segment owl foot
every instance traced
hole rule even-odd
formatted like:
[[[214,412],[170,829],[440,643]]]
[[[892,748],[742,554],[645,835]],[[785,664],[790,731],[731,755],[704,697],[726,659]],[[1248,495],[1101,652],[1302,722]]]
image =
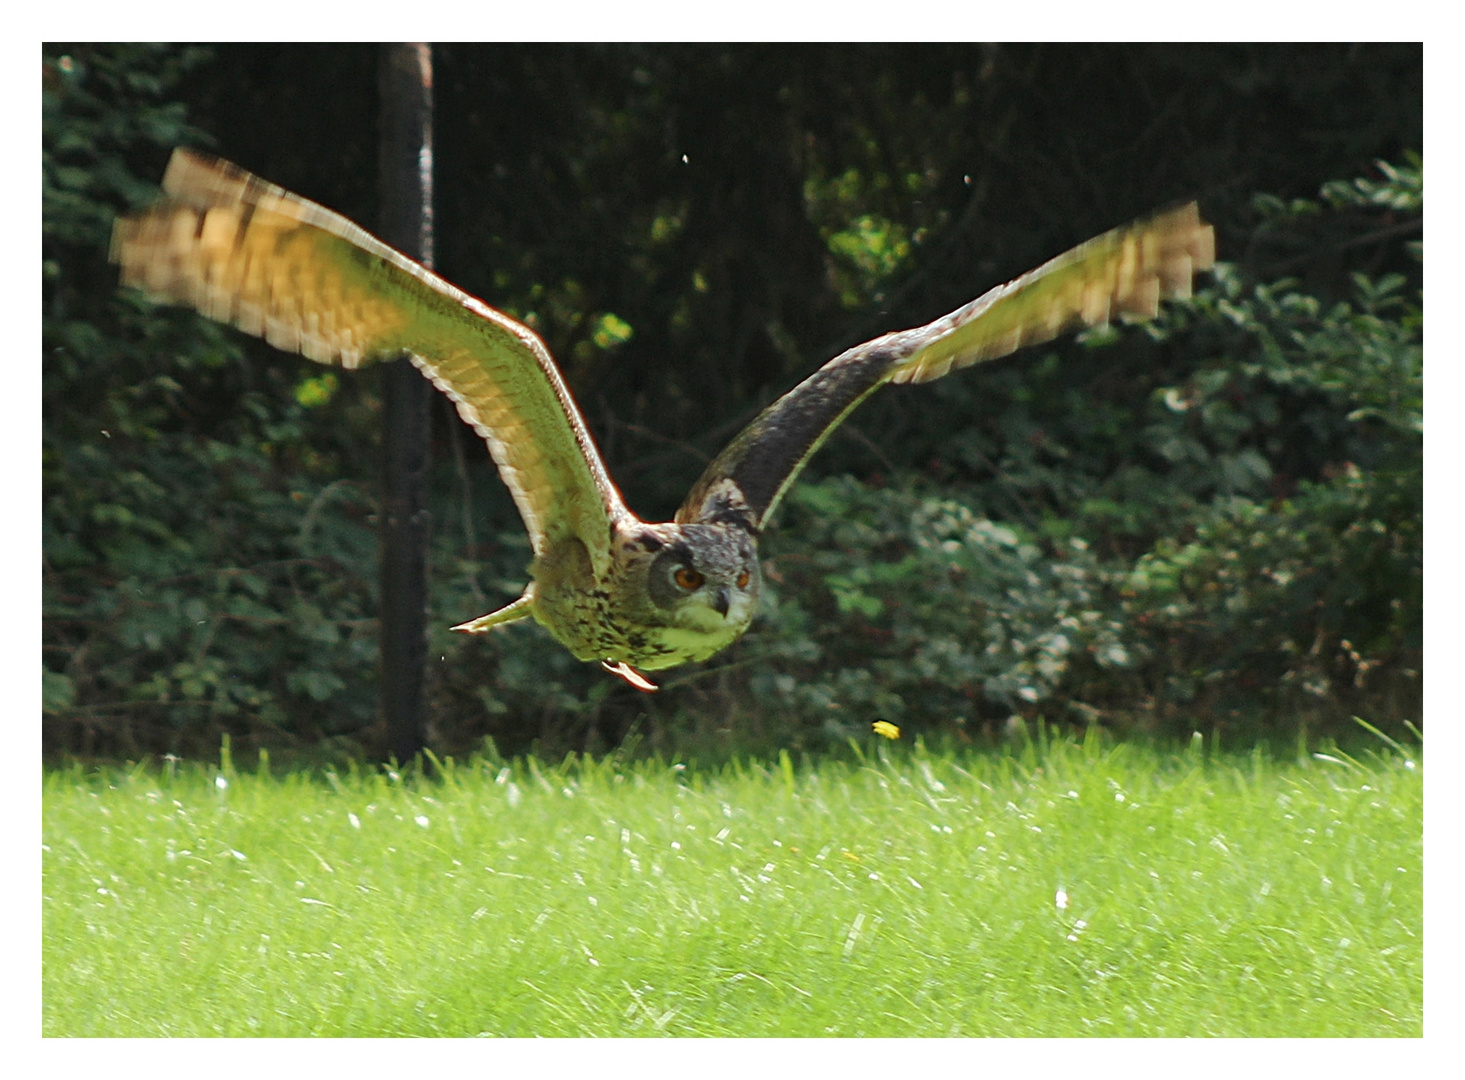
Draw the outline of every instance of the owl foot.
[[[633,686],[645,692],[654,692],[658,690],[658,686],[627,664],[617,661],[603,660],[602,665],[607,671],[624,679]]]

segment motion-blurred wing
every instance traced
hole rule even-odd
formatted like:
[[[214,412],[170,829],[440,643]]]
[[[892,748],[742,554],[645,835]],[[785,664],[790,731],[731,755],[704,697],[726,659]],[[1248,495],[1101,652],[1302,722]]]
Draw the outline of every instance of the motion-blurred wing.
[[[484,438],[525,522],[536,554],[563,539],[578,536],[598,563],[608,550],[608,522],[627,513],[573,400],[541,339],[526,327],[458,289],[341,216],[264,181],[231,164],[180,148],[174,151],[163,181],[165,197],[147,210],[116,222],[110,258],[121,265],[121,281],[161,300],[181,304],[318,362],[352,368],[405,355],[456,404],[459,414]]]
[[[971,364],[1008,355],[1023,346],[1045,342],[1070,329],[1105,324],[1113,318],[1144,319],[1157,315],[1160,298],[1189,298],[1194,272],[1210,268],[1214,260],[1213,228],[1202,222],[1193,202],[1113,230],[1075,248],[924,327],[886,335],[842,353],[761,413],[709,466],[677,513],[677,522],[738,521],[755,530],[762,527],[803,465],[834,429],[867,396],[886,382],[924,383]]]

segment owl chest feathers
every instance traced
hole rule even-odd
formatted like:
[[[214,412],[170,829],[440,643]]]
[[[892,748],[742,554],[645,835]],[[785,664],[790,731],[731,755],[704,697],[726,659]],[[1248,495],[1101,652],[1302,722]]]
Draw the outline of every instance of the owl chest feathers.
[[[583,542],[573,537],[548,546],[534,561],[534,617],[580,659],[619,662],[649,671],[705,659],[726,647],[746,630],[754,614],[761,579],[754,540],[747,528],[726,524],[650,524],[629,517],[613,525],[608,559],[599,574]]]

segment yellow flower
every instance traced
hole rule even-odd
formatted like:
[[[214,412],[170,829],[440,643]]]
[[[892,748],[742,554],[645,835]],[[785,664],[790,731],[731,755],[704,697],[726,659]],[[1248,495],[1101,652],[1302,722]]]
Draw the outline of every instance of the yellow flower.
[[[882,736],[888,739],[894,740],[900,737],[900,728],[894,724],[883,720],[874,722],[873,727],[874,733]]]

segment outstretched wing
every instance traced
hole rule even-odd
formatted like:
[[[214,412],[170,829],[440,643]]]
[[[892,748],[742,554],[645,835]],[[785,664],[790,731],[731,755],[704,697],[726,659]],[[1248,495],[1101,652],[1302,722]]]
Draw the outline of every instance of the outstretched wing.
[[[810,456],[862,400],[886,382],[917,383],[937,379],[955,369],[1010,354],[1023,346],[1045,342],[1074,327],[1103,325],[1116,316],[1128,320],[1155,317],[1160,298],[1189,298],[1193,274],[1214,264],[1213,228],[1201,221],[1196,204],[1190,203],[1102,234],[924,327],[889,334],[845,351],[766,409],[725,448],[702,475],[677,513],[677,522],[735,522],[760,530]]]
[[[341,216],[264,181],[231,164],[180,148],[174,151],[163,181],[165,197],[147,210],[116,222],[110,258],[121,265],[121,281],[161,300],[181,304],[316,361],[352,368],[405,355],[457,405],[458,413],[484,438],[525,522],[536,554],[571,536],[582,539],[596,564],[607,557],[609,522],[627,513],[575,404],[543,342],[531,330],[458,289]]]

